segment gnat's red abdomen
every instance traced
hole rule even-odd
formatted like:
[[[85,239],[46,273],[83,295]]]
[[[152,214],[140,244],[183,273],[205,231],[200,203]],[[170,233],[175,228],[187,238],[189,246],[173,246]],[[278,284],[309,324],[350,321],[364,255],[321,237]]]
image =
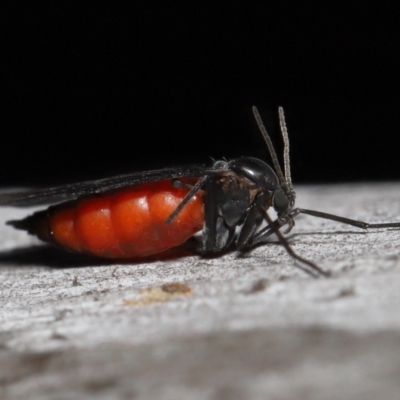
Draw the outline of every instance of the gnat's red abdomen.
[[[170,179],[166,181],[144,184],[127,189],[123,191],[99,197],[86,198],[72,202],[65,203],[35,214],[22,221],[11,221],[15,227],[25,229],[42,239],[59,245],[63,248],[96,256],[114,258],[129,258],[140,257],[158,253],[181,244],[202,229],[204,223],[203,202],[200,192],[193,197],[178,215],[170,225],[164,222],[180,203],[190,189],[183,187],[176,188],[172,184]]]

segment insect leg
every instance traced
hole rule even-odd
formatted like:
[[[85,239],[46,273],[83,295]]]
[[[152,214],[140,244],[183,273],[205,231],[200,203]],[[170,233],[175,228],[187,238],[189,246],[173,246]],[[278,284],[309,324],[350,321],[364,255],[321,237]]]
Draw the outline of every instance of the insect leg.
[[[165,223],[168,224],[172,223],[173,221],[177,216],[183,209],[190,200],[201,188],[206,182],[209,177],[206,175],[201,178],[190,190],[186,195],[181,202],[177,207],[170,215],[166,220]]]
[[[349,225],[354,226],[361,229],[376,228],[396,228],[400,227],[400,223],[384,223],[372,224],[339,216],[326,213],[318,211],[297,208],[292,211],[291,215],[292,219],[300,213],[325,219],[332,220]],[[257,244],[263,243],[265,239],[273,234],[275,232],[269,225],[258,232],[254,237],[252,242],[254,245]],[[284,220],[277,219],[274,224],[278,229],[288,223],[288,221]]]
[[[231,227],[226,224],[224,218],[219,213],[218,209],[219,199],[221,196],[221,188],[218,182],[220,178],[217,176],[208,176],[205,185],[205,191],[206,193],[204,203],[205,223],[203,231],[203,245],[201,251],[204,254],[222,251],[223,250],[229,247],[233,240],[235,231],[235,226]]]
[[[244,222],[238,237],[236,244],[239,251],[252,246],[256,243],[254,243],[255,234],[260,226],[264,219],[263,215],[260,212],[255,202],[250,207],[249,211]]]
[[[290,256],[296,261],[297,261],[296,266],[316,278],[319,274],[327,277],[331,276],[329,272],[325,271],[319,267],[314,263],[298,255],[291,247],[285,238],[279,230],[279,229],[272,220],[265,209],[261,206],[259,206],[260,211],[263,215],[268,224],[272,229],[278,238],[280,242]],[[312,269],[311,270],[303,267],[302,263],[308,266]],[[316,276],[315,272],[318,274]]]
[[[316,217],[335,221],[363,229],[374,228],[383,228],[400,227],[400,223],[384,223],[372,224],[343,217],[322,212],[313,210],[302,209],[298,208],[300,209],[295,209],[300,213],[310,215]]]
[[[273,221],[274,228],[273,228],[269,225],[265,227],[255,234],[252,240],[250,245],[255,245],[263,243],[265,243],[265,240],[275,232],[275,229],[280,229],[280,228],[288,223],[288,221],[279,219],[275,219],[277,220]]]

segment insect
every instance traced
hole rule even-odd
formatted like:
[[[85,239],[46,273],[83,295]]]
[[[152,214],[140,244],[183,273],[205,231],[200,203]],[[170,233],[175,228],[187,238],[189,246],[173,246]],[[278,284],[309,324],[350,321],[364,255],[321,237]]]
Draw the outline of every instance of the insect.
[[[301,213],[354,226],[362,229],[400,227],[400,223],[371,224],[313,210],[294,208],[296,196],[291,179],[288,135],[283,109],[279,107],[279,119],[284,145],[284,174],[281,168],[271,140],[262,121],[257,108],[253,107],[254,116],[270,152],[274,168],[263,161],[252,157],[244,157],[228,161],[215,161],[211,167],[200,165],[170,168],[123,175],[99,180],[61,186],[45,189],[0,193],[0,205],[23,207],[41,204],[62,202],[20,220],[6,222],[15,228],[25,230],[45,241],[67,250],[108,258],[136,258],[158,253],[180,245],[196,233],[202,230],[201,254],[220,253],[235,243],[239,252],[265,242],[270,235],[275,234],[281,243],[299,267],[315,276],[329,274],[314,263],[299,256],[291,247],[279,229],[287,224],[286,234],[294,227],[294,218]],[[272,206],[278,217],[274,222],[267,212]]]

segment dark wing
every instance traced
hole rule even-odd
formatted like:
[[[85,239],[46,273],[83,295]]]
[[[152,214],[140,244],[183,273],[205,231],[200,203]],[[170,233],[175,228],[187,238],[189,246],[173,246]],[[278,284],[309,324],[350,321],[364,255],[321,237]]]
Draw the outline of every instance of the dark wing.
[[[0,193],[0,206],[28,207],[37,205],[49,204],[74,199],[80,196],[88,196],[113,191],[118,189],[150,182],[155,182],[163,180],[184,177],[202,177],[207,169],[203,166],[186,166],[169,168],[126,174],[98,180],[63,185],[49,188],[17,191]]]

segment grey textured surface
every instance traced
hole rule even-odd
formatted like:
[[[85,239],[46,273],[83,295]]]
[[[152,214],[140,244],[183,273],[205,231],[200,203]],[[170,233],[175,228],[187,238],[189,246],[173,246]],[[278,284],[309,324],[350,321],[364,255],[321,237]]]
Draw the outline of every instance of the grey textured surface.
[[[314,279],[295,268],[283,248],[275,243],[257,248],[242,256],[233,251],[219,258],[202,259],[189,248],[173,251],[164,257],[123,264],[99,263],[73,256],[39,245],[35,239],[4,225],[3,221],[25,215],[28,210],[3,208],[0,213],[0,399],[118,399],[294,399],[400,399],[400,230],[382,229],[363,233],[354,228],[306,216],[298,218],[289,239],[296,252],[332,272],[332,278]],[[298,205],[372,222],[400,221],[400,184],[371,184],[297,187]],[[184,286],[162,286],[181,282]],[[170,293],[182,288],[183,293]]]

